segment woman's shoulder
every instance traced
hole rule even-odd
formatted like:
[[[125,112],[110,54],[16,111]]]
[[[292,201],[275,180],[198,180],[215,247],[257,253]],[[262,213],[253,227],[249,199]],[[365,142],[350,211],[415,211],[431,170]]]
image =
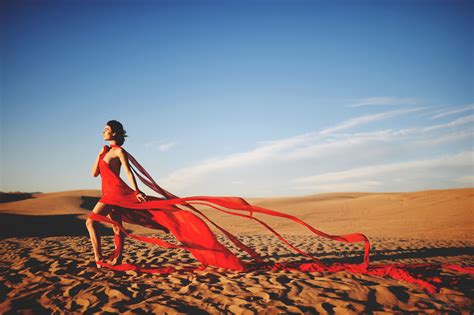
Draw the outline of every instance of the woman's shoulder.
[[[101,150],[99,154],[104,154],[102,153],[110,151],[118,153],[121,152],[126,153],[126,150],[124,148],[120,147],[112,147],[108,145],[104,145],[101,149]]]
[[[123,147],[119,146],[114,146],[116,147],[109,147],[109,150],[114,153],[111,153],[118,157],[123,156],[127,157],[127,152]]]
[[[122,147],[109,147],[109,150],[113,150],[117,152],[125,152],[125,149]]]

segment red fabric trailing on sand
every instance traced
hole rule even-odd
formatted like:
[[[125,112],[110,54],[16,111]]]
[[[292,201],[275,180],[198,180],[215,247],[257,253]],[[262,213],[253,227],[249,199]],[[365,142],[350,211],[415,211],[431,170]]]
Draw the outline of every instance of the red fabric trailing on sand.
[[[133,190],[117,175],[109,167],[103,158],[110,148],[104,145],[104,151],[99,160],[99,169],[102,180],[102,197],[99,201],[114,207],[112,213],[121,217],[122,221],[172,233],[181,244],[174,244],[163,240],[158,237],[148,237],[130,234],[119,222],[102,215],[91,212],[90,219],[114,225],[123,232],[114,236],[116,249],[108,258],[117,257],[123,245],[123,237],[127,236],[137,240],[157,245],[166,248],[179,248],[187,250],[201,263],[201,267],[182,267],[178,269],[171,267],[153,268],[131,264],[111,265],[104,262],[98,262],[103,266],[118,271],[134,270],[140,272],[165,274],[175,272],[203,270],[209,265],[242,272],[256,270],[299,270],[305,272],[332,272],[343,271],[378,276],[387,276],[419,285],[431,292],[436,292],[436,286],[429,282],[412,276],[409,270],[417,268],[428,269],[436,266],[425,264],[404,265],[398,264],[373,265],[369,263],[370,243],[367,237],[360,233],[341,235],[330,235],[318,230],[294,216],[284,213],[252,205],[240,197],[193,196],[181,198],[161,188],[131,154],[123,149],[131,163],[130,167],[140,180],[151,189],[164,197],[147,196],[147,201],[140,203],[136,198]],[[253,216],[254,212],[289,219],[304,226],[318,236],[342,242],[355,243],[364,243],[364,256],[361,264],[345,264],[337,263],[326,265],[315,257],[293,246],[281,235],[261,220]],[[214,222],[192,205],[205,205],[218,211],[256,221],[274,234],[291,249],[311,259],[313,262],[303,263],[288,262],[282,263],[266,262],[256,251],[239,241],[236,237]],[[255,262],[247,263],[241,260],[225,246],[221,244],[205,222],[196,213],[221,231],[239,248],[250,255]],[[474,268],[448,264],[437,267],[473,274]],[[441,279],[434,277],[430,281],[438,284]],[[180,209],[177,205],[187,207],[190,211]],[[112,147],[122,148],[113,144]]]

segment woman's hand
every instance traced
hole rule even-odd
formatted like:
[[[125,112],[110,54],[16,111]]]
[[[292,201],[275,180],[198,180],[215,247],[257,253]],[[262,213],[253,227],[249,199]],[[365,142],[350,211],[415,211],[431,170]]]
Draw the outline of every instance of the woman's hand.
[[[143,202],[147,201],[146,200],[146,196],[143,192],[139,191],[135,191],[135,195],[137,199],[140,203]]]
[[[95,162],[92,169],[92,175],[93,177],[97,177],[100,174],[99,163],[101,156],[104,152],[105,150],[103,146],[101,150],[98,154]]]

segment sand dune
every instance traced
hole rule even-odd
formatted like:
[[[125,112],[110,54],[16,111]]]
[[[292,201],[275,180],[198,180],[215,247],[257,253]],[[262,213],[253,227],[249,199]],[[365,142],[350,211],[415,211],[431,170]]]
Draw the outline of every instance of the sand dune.
[[[437,190],[403,193],[340,193],[322,194],[299,197],[269,198],[245,198],[249,202],[258,206],[291,214],[301,219],[316,228],[331,234],[341,234],[360,232],[370,237],[387,237],[464,240],[474,241],[474,188]],[[0,203],[0,216],[7,214],[13,215],[34,216],[70,215],[81,220],[85,219],[101,195],[99,190],[77,190],[70,191],[40,194],[33,194],[33,198],[14,202]],[[268,232],[255,222],[222,213],[204,206],[196,206],[235,234],[260,233],[264,234]],[[289,220],[255,214],[280,232],[297,235],[313,235],[310,231]],[[155,233],[156,231],[130,225],[126,225],[130,230],[139,233]],[[7,225],[7,220],[3,219],[3,224]]]
[[[32,194],[31,198],[12,202],[0,203],[0,214],[8,213],[9,214],[34,215],[55,215],[78,214],[86,214],[91,210],[101,195],[100,190],[77,190],[73,191],[69,191],[48,193],[38,193]]]
[[[210,267],[200,272],[163,275],[140,274],[135,272],[118,273],[105,269],[96,269],[92,261],[92,250],[83,221],[100,197],[100,190],[78,190],[43,194],[33,194],[29,199],[0,203],[0,292],[0,313],[15,312],[105,312],[136,313],[142,311],[174,314],[197,313],[275,314],[280,313],[311,314],[391,312],[470,312],[474,307],[473,277],[447,269],[442,272],[438,292],[431,295],[418,286],[391,279],[340,272],[335,273],[279,271],[260,271],[241,273]],[[407,193],[344,193],[322,194],[300,197],[270,198],[246,198],[251,204],[292,214],[324,232],[335,234],[361,232],[369,236],[373,247],[371,259],[374,263],[449,263],[474,265],[473,212],[474,188],[425,191]],[[325,262],[357,262],[361,260],[361,246],[320,239],[292,221],[257,215],[284,235],[297,247],[319,257]],[[291,251],[279,240],[257,224],[241,218],[226,215],[198,206],[211,217],[269,260],[277,262],[305,260],[300,255]],[[185,250],[169,250],[127,239],[125,245],[124,262],[145,263],[155,266],[199,266],[198,262]],[[173,241],[173,236],[156,231],[127,225],[128,229],[135,233],[156,233],[166,240]],[[105,252],[112,250],[111,230],[103,227]],[[228,240],[216,231],[221,242],[238,252]],[[250,260],[245,255],[237,254],[245,260]]]

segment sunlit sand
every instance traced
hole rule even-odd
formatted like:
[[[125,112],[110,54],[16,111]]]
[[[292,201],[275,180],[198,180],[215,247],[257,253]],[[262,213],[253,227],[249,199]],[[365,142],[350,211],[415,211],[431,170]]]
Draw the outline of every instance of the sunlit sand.
[[[241,313],[265,312],[270,313],[328,313],[340,311],[358,313],[374,311],[467,311],[473,308],[472,293],[472,276],[446,270],[443,281],[456,274],[461,280],[451,284],[445,283],[440,291],[432,295],[415,285],[391,279],[340,272],[334,273],[278,271],[264,271],[241,273],[211,267],[195,273],[153,274],[140,274],[133,271],[121,273],[96,268],[93,260],[92,249],[84,222],[101,193],[97,190],[77,190],[53,193],[35,194],[26,199],[0,203],[0,218],[2,225],[0,232],[0,260],[2,264],[2,296],[0,300],[0,313],[17,310],[73,312],[95,311],[124,312],[137,310],[176,313],[222,312]],[[245,198],[251,204],[292,214],[318,229],[330,234],[363,233],[369,237],[372,247],[371,261],[375,263],[447,263],[473,265],[473,232],[474,188],[397,193],[377,193],[363,192],[319,194],[302,197],[268,198]],[[289,220],[261,215],[256,215],[285,236],[295,246],[329,262],[358,262],[362,260],[362,245],[342,243],[319,238],[303,227]],[[202,206],[198,206],[209,216],[269,260],[279,262],[305,260],[302,256],[292,251],[265,229],[254,222],[239,217],[222,214]],[[150,264],[156,266],[200,266],[187,251],[166,249],[126,239],[123,262]],[[133,233],[156,233],[166,240],[173,241],[173,236],[161,232],[125,224],[126,228]],[[101,230],[105,251],[112,251],[112,230],[104,225]],[[237,249],[215,229],[220,241],[237,253]],[[251,260],[246,255],[237,254],[244,260]]]

